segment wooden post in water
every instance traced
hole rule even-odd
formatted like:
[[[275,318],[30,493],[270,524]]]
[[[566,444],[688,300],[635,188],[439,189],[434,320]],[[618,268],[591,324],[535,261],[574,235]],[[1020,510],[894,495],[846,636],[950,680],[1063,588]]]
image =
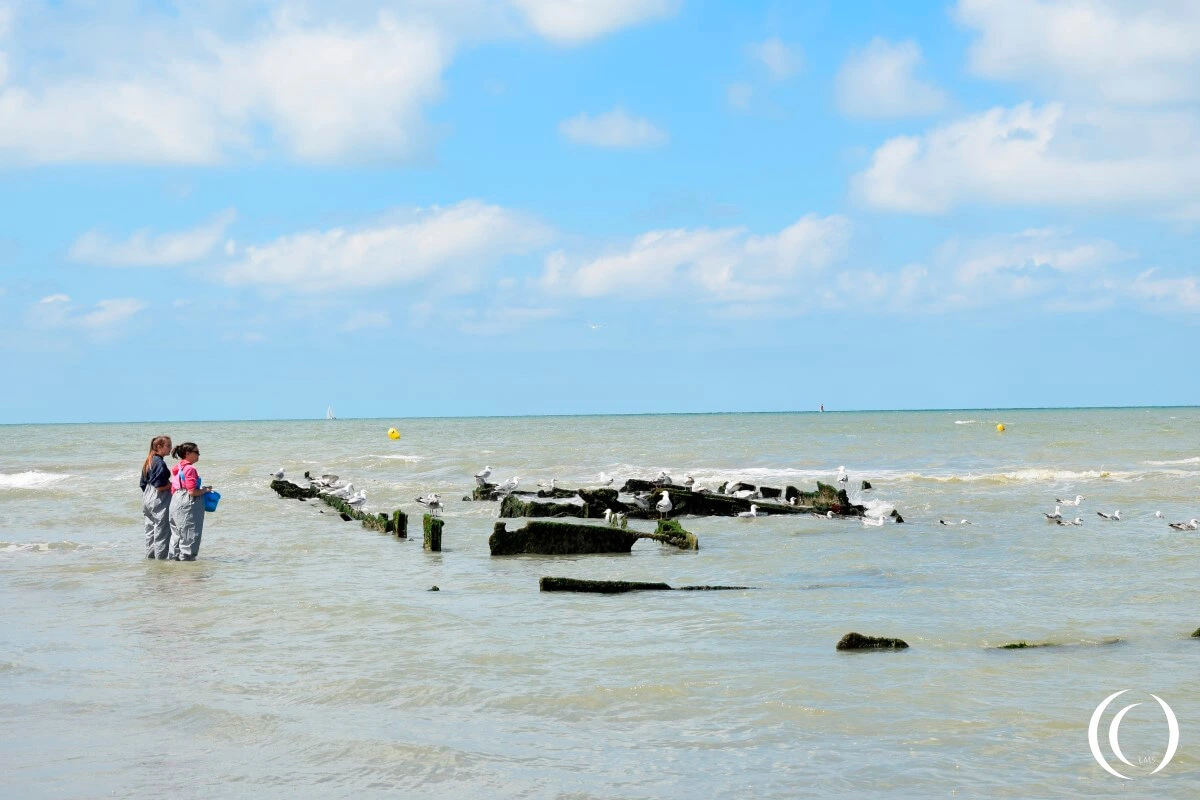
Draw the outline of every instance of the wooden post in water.
[[[435,552],[441,552],[441,544],[443,524],[443,520],[432,516],[426,513],[423,518],[424,540],[424,549]]]
[[[396,509],[393,515],[393,531],[397,537],[403,539],[407,538],[407,531],[408,517],[402,510]]]

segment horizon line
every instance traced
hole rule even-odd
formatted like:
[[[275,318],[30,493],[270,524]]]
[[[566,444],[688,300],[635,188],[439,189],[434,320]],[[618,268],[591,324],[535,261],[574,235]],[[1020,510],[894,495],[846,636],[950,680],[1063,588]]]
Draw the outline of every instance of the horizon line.
[[[144,420],[97,420],[70,422],[59,421],[27,422],[0,422],[0,427],[51,425],[83,425],[185,423],[314,422],[401,420],[452,420],[624,417],[698,416],[832,414],[971,412],[1087,411],[1194,409],[1200,405],[1170,405],[1092,406],[1041,406],[1019,407],[857,409],[757,411],[708,411],[577,413],[450,415],[446,416],[428,415],[385,417],[337,417],[330,421],[324,417],[280,418],[221,418],[197,420],[176,419]]]

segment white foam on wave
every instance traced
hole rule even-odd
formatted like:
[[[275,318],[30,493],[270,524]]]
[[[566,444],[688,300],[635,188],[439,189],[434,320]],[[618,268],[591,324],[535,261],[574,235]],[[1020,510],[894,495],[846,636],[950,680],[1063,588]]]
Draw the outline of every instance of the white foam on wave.
[[[865,508],[864,514],[866,516],[878,519],[890,515],[895,509],[895,505],[887,501],[875,498],[866,501],[862,503]]]
[[[1200,464],[1200,456],[1174,460],[1152,460],[1140,462],[1146,465],[1157,466],[1172,466],[1196,464]]]
[[[955,420],[953,424],[959,425],[974,424],[978,424],[978,421],[974,420]]]
[[[55,541],[53,542],[26,542],[20,543],[0,542],[0,553],[16,553],[61,551],[74,551],[115,548],[121,545],[118,543],[102,542],[94,544],[80,543],[68,541]]]
[[[0,489],[31,490],[47,488],[70,478],[70,475],[43,472],[36,470],[29,470],[21,473],[0,473]]]

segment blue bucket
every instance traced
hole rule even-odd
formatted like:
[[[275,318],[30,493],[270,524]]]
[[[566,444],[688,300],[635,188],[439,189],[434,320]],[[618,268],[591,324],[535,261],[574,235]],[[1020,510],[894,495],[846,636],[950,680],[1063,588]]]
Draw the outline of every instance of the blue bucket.
[[[212,491],[213,492],[206,493],[203,498],[204,502],[204,507],[206,512],[214,512],[217,508],[221,496],[218,492]]]

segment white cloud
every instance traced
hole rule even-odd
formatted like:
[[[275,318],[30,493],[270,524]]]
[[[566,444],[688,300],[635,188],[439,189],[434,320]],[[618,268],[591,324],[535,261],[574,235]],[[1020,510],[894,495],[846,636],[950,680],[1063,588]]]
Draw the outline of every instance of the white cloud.
[[[798,48],[792,48],[785,44],[778,37],[772,37],[762,42],[751,45],[749,49],[751,56],[765,66],[773,80],[783,80],[797,73],[803,65],[803,56]]]
[[[935,87],[917,80],[913,73],[922,60],[919,46],[913,40],[893,44],[877,37],[861,50],[851,52],[841,67],[835,80],[838,107],[843,113],[854,117],[881,118],[928,115],[941,110],[945,104],[945,94]]]
[[[100,231],[94,230],[84,234],[69,249],[68,258],[74,261],[109,266],[170,266],[198,261],[213,252],[221,242],[225,231],[237,215],[230,209],[218,214],[206,223],[192,229],[155,235],[148,229],[139,230],[125,241],[114,241]]]
[[[1149,304],[1156,310],[1181,310],[1200,313],[1200,282],[1195,275],[1181,278],[1165,278],[1155,277],[1157,270],[1151,269],[1140,274],[1129,286],[1131,293]]]
[[[1020,206],[1123,206],[1144,209],[1174,209],[1200,199],[1200,118],[1189,112],[1122,112],[1099,110],[1069,110],[1056,103],[1038,107],[1026,103],[1010,109],[996,108],[933,129],[921,136],[900,136],[888,140],[875,151],[868,169],[854,177],[854,191],[866,204],[880,208],[921,213],[939,213],[962,204],[978,202]]]
[[[353,314],[341,328],[345,331],[351,332],[371,328],[386,328],[391,326],[390,314],[384,312],[360,311]]]
[[[742,82],[735,82],[728,85],[726,95],[728,104],[733,108],[740,111],[746,111],[750,106],[753,94],[753,90],[750,84]]]
[[[652,231],[638,236],[629,244],[602,256],[574,260],[561,250],[548,256],[541,284],[546,290],[590,297],[618,294],[630,297],[681,291],[692,288],[725,301],[761,301],[789,291],[790,283],[801,273],[819,271],[844,256],[850,232],[850,221],[838,215],[820,217],[811,213],[776,234],[754,237],[741,228]]]
[[[520,213],[475,201],[465,201],[452,206],[394,212],[383,219],[355,228],[339,228],[304,232],[283,236],[267,244],[246,246],[240,259],[224,270],[225,279],[232,284],[263,284],[314,292],[408,283],[436,277],[438,287],[448,291],[472,287],[486,268],[507,256],[524,253],[545,243],[551,235],[545,224]]]
[[[1200,92],[1200,5],[1190,0],[1057,0],[959,0],[954,14],[961,25],[978,31],[980,37],[971,45],[969,58],[972,71],[986,78],[1029,81],[1057,93],[1139,105],[1197,99]]]
[[[82,308],[75,305],[67,295],[58,294],[43,298],[30,308],[29,319],[34,326],[45,329],[74,329],[96,334],[106,334],[114,332],[120,325],[130,319],[146,307],[141,301],[131,298],[103,299],[90,308]]]
[[[1027,230],[1008,236],[971,240],[951,239],[939,248],[939,260],[953,264],[954,276],[959,283],[970,284],[1004,273],[1028,273],[1040,270],[1051,270],[1063,273],[1080,273],[1130,258],[1132,254],[1125,252],[1114,243],[1106,240],[1081,241],[1071,236],[1070,232],[1049,228]]]
[[[592,146],[610,148],[638,148],[662,145],[668,141],[668,134],[647,120],[631,116],[622,107],[593,117],[584,112],[559,124],[559,131],[571,141]]]
[[[451,46],[436,29],[422,24],[402,23],[383,13],[372,24],[358,29],[333,24],[304,27],[281,16],[256,38],[232,42],[201,33],[188,53],[161,53],[145,62],[128,61],[118,67],[109,63],[80,75],[47,77],[27,86],[10,85],[0,90],[0,160],[20,163],[101,162],[200,164],[218,162],[235,153],[254,154],[270,142],[297,159],[319,161],[384,157],[407,158],[421,152],[426,136],[422,108],[441,94],[441,73],[451,57]]]
[[[675,13],[679,0],[511,0],[512,4],[525,14],[533,28],[544,37],[561,44],[573,44],[595,38],[622,28],[665,17]]]

